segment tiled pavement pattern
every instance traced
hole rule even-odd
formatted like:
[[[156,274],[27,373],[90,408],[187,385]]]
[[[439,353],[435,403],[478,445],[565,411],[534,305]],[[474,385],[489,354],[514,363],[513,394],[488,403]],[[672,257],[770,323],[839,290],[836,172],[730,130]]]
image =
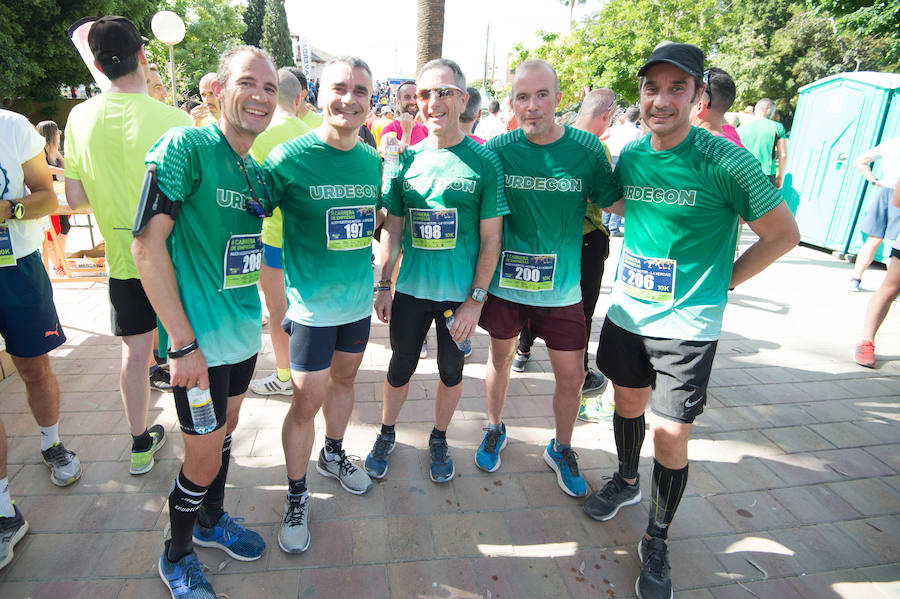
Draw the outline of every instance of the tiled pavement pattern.
[[[690,448],[690,483],[672,529],[671,551],[676,595],[681,599],[900,597],[900,309],[889,315],[877,341],[878,369],[856,367],[849,359],[869,293],[852,294],[844,290],[850,267],[820,252],[798,247],[772,268],[732,294],[713,374],[709,405],[697,423]],[[398,444],[387,479],[363,497],[351,496],[310,468],[312,548],[304,555],[287,556],[276,543],[285,486],[280,430],[288,399],[247,397],[235,437],[226,508],[263,533],[269,548],[257,563],[230,562],[220,551],[199,549],[217,591],[232,598],[583,598],[632,597],[638,568],[635,545],[646,524],[647,502],[625,509],[610,523],[593,522],[582,513],[580,503],[561,493],[540,454],[553,433],[551,403],[553,384],[545,348],[540,344],[525,373],[513,376],[505,418],[511,439],[498,474],[478,473],[472,459],[485,423],[484,383],[487,337],[479,331],[471,363],[466,366],[463,397],[448,437],[458,474],[452,483],[438,487],[427,479],[427,444],[437,377],[433,355],[422,363],[398,426]],[[163,423],[171,435],[152,472],[140,478],[128,475],[128,436],[118,392],[119,343],[108,335],[107,291],[104,284],[58,285],[55,295],[69,340],[51,359],[62,386],[62,438],[86,463],[84,478],[70,489],[54,488],[40,459],[36,427],[27,410],[22,382],[17,375],[0,383],[0,406],[9,436],[10,490],[32,526],[17,548],[15,561],[0,573],[0,598],[156,599],[168,596],[155,571],[168,518],[165,498],[183,452],[170,395],[153,393],[151,421]],[[357,383],[357,405],[345,443],[349,453],[365,457],[374,439],[380,419],[380,390],[389,357],[387,327],[376,323]],[[598,488],[617,462],[610,424],[578,423],[574,443],[590,486]],[[596,340],[613,275],[608,272],[593,328]],[[645,498],[652,445],[648,436],[642,470]],[[863,288],[875,289],[884,271],[868,271]],[[269,346],[259,359],[262,372],[274,367]]]

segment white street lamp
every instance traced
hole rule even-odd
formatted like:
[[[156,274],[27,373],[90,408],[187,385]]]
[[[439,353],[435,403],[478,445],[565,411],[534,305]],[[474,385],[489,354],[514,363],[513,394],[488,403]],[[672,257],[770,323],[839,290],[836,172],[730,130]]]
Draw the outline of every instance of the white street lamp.
[[[169,59],[171,90],[173,106],[177,106],[175,81],[174,52],[173,48],[175,44],[180,43],[184,38],[186,29],[183,20],[175,13],[171,11],[159,11],[152,17],[151,24],[151,29],[158,40],[168,45],[169,49]]]

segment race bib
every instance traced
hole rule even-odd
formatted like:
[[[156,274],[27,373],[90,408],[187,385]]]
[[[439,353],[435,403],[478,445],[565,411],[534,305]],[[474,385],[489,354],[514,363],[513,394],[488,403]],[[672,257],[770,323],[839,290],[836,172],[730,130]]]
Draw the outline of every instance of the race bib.
[[[457,229],[457,208],[439,209],[420,209],[410,208],[410,216],[412,247],[421,249],[438,250],[452,249],[456,247]]]
[[[260,234],[244,234],[240,235],[233,235],[226,244],[224,259],[224,282],[223,289],[231,289],[254,285],[259,279],[262,260],[262,243]]]
[[[619,280],[625,293],[637,299],[659,302],[671,302],[674,298],[674,289],[675,275],[677,262],[671,259],[653,258],[645,258],[625,250]]]
[[[16,266],[16,261],[13,250],[9,226],[0,226],[0,267]]]
[[[499,283],[500,287],[536,292],[553,290],[556,260],[556,254],[527,254],[508,251],[503,251],[501,259],[501,270]]]
[[[326,230],[327,250],[352,250],[370,246],[375,227],[375,211],[373,206],[360,206],[356,207],[334,207],[327,210],[326,217]]]

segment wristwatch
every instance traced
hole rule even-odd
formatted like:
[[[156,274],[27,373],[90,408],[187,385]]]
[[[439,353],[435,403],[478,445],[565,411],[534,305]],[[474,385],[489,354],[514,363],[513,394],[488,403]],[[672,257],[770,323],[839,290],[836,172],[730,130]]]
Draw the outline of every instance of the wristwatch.
[[[13,199],[6,199],[10,204],[11,218],[18,220],[24,218],[25,212],[25,208],[24,204]]]
[[[484,289],[476,287],[472,289],[471,294],[471,298],[475,301],[479,303],[483,303],[486,299],[488,291]]]

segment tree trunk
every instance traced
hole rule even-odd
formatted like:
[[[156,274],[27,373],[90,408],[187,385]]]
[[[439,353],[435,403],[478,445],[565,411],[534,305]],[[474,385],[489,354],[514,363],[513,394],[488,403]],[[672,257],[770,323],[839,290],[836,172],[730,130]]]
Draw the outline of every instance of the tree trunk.
[[[417,0],[417,65],[416,69],[417,73],[424,64],[433,59],[441,57],[444,23],[445,0]]]

